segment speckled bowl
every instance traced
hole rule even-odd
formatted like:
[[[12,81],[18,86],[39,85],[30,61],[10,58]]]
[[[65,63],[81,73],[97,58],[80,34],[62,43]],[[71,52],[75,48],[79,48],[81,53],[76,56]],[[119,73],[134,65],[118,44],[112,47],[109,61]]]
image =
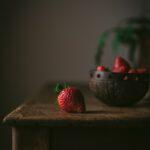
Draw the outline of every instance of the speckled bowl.
[[[133,74],[125,73],[127,74],[119,73],[106,72],[96,71],[94,70],[90,72],[90,76],[91,76],[89,83],[90,90],[92,91],[97,98],[106,104],[112,106],[130,106],[137,103],[138,102],[143,98],[147,91],[149,86],[149,75],[148,73],[140,74]]]

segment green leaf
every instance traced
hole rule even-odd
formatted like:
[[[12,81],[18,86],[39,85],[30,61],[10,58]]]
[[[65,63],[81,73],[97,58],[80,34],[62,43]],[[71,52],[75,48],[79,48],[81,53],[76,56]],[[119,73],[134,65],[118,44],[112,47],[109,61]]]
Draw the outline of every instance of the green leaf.
[[[69,86],[69,84],[65,83],[64,84],[64,88],[68,88]]]
[[[59,84],[61,83],[57,83],[55,87],[54,92],[58,94],[65,88],[68,88],[69,86],[69,84],[65,83]]]
[[[110,32],[107,31],[103,32],[103,33],[100,37],[98,43],[98,49],[103,49],[105,45],[106,40],[109,34],[109,33]]]
[[[113,39],[111,43],[111,45],[113,52],[117,53],[120,49],[119,47],[120,43],[120,33],[119,32],[115,34]]]
[[[129,49],[129,59],[132,63],[133,61],[134,66],[135,64],[135,54],[138,44],[137,45],[136,40],[135,42],[134,40],[130,42]]]
[[[95,65],[97,66],[101,63],[101,59],[103,52],[103,48],[98,47],[96,50],[95,59]]]
[[[59,91],[63,91],[61,90],[65,88],[61,85],[63,84],[57,83],[55,88],[54,91],[55,93],[59,94],[61,92]]]
[[[98,44],[98,48],[96,49],[95,60],[95,65],[98,66],[100,64],[102,55],[103,54],[103,50],[105,46],[106,40],[109,34],[109,31],[104,31],[106,32],[103,32],[101,36],[99,38]]]

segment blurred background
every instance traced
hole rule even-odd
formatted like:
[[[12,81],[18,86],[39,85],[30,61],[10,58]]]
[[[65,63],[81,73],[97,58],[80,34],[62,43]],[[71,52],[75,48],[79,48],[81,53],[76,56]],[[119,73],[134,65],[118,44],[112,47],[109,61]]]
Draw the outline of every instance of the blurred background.
[[[94,56],[98,41],[98,37],[103,31],[116,25],[121,20],[128,17],[145,16],[150,16],[150,0],[112,0],[114,1],[106,0],[12,0],[1,0],[0,9],[0,18],[1,16],[0,25],[0,48],[1,80],[0,119],[1,119],[18,105],[26,98],[34,94],[47,82],[61,81],[87,82],[89,77],[89,71],[94,65]],[[11,128],[0,125],[0,150],[11,150]],[[102,62],[107,66],[111,66],[114,57],[108,45],[106,48]],[[127,57],[127,51],[121,51],[119,55]]]

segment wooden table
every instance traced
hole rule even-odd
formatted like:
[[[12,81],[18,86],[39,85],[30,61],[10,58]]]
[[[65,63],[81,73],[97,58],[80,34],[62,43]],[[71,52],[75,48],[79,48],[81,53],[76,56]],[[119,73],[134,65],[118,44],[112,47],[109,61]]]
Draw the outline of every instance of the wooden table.
[[[45,86],[38,95],[31,98],[5,117],[3,122],[8,125],[12,126],[12,150],[63,150],[61,149],[69,150],[93,150],[97,149],[104,150],[150,150],[150,144],[149,140],[150,134],[150,108],[141,104],[131,107],[122,108],[116,107],[109,107],[103,104],[92,96],[88,90],[84,85],[81,89],[84,94],[86,101],[87,112],[83,114],[76,114],[66,113],[59,110],[57,106],[56,100],[56,96],[53,92],[52,86]]]

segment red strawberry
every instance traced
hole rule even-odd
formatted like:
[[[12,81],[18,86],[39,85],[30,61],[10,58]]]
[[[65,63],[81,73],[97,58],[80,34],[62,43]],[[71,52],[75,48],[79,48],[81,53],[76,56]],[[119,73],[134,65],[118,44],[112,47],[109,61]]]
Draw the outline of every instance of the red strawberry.
[[[95,70],[100,71],[105,71],[107,69],[103,66],[97,66],[97,69]]]
[[[114,65],[112,71],[115,72],[120,73],[118,72],[124,73],[128,72],[130,68],[131,68],[129,64],[124,58],[120,57],[116,57],[115,60]]]
[[[74,87],[70,87],[63,89],[59,94],[57,99],[58,103],[58,104],[61,110],[63,110],[67,112],[76,113],[81,113],[85,112],[85,107],[84,98],[82,94],[79,89],[78,89]]]
[[[137,73],[137,70],[135,69],[131,69],[127,72],[130,73]]]
[[[114,67],[113,72],[120,73],[126,73],[126,69],[127,70],[125,66],[120,66],[119,68],[115,68]]]
[[[142,73],[147,73],[149,71],[145,68],[139,68],[138,70],[137,68],[137,73],[141,74]]]

